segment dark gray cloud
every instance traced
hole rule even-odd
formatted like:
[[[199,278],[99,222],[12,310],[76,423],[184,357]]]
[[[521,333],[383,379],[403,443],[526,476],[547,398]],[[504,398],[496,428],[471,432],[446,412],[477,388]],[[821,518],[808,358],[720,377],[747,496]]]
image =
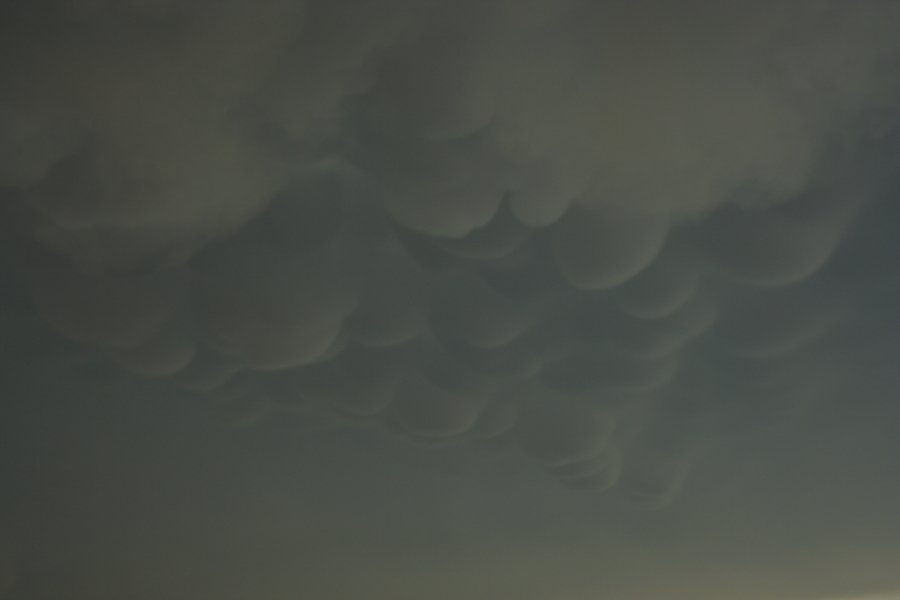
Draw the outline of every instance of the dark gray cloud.
[[[879,593],[900,587],[893,565],[900,554],[894,365],[897,348],[896,175],[900,106],[900,7],[889,1],[634,4],[575,0],[405,1],[35,0],[0,7],[0,229],[4,398],[2,439],[11,440],[0,467],[12,492],[0,496],[0,594],[13,598],[353,597],[381,589],[387,598],[701,597],[794,598]]]

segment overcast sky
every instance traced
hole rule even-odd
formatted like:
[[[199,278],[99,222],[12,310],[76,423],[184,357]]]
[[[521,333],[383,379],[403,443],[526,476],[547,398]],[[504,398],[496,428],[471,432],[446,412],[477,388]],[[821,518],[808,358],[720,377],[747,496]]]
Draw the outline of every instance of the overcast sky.
[[[460,0],[11,0],[0,3],[0,599],[95,600],[345,600],[771,600],[900,598],[900,218],[900,4],[891,0],[702,1]]]

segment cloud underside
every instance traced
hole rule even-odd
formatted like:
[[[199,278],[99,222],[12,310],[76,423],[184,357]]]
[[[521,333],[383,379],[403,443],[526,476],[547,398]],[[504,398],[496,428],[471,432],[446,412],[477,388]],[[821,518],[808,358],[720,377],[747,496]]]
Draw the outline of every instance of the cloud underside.
[[[90,370],[114,373],[103,393],[139,397],[159,391],[197,401],[234,426],[328,418],[351,434],[359,423],[430,448],[508,454],[546,479],[589,496],[603,492],[643,509],[665,509],[679,498],[699,466],[727,455],[732,441],[794,424],[860,389],[859,353],[883,340],[859,340],[860,315],[889,287],[890,264],[856,264],[876,207],[884,205],[896,132],[900,7],[889,1],[643,4],[564,1],[302,1],[37,0],[0,7],[0,240],[9,252],[4,271],[24,293],[26,309],[60,340],[53,355],[35,352],[34,363],[84,379]],[[0,557],[0,588],[17,579]],[[520,561],[541,563],[526,550]]]

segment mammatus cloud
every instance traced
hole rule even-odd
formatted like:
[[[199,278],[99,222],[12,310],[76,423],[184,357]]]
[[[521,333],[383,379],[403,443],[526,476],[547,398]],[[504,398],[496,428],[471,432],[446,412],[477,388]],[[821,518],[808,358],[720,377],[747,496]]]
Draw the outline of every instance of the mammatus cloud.
[[[777,427],[851,389],[858,350],[852,336],[871,286],[849,293],[854,252],[844,248],[886,194],[896,136],[900,8],[891,1],[685,4],[527,0],[445,2],[277,0],[72,2],[39,0],[0,7],[0,193],[9,276],[26,290],[28,309],[67,343],[67,362],[114,370],[122,394],[158,387],[208,402],[240,425],[334,413],[348,428],[372,423],[420,445],[507,450],[566,487],[616,496],[645,509],[667,508],[690,485],[690,475],[741,431]]]

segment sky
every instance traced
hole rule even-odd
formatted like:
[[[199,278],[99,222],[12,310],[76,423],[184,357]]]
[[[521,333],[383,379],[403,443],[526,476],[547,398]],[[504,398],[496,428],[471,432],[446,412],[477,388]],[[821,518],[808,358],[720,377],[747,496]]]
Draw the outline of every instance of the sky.
[[[900,369],[900,204],[900,5],[892,0],[711,1],[467,0],[10,0],[0,10],[0,599],[433,600],[772,600],[900,598]]]

